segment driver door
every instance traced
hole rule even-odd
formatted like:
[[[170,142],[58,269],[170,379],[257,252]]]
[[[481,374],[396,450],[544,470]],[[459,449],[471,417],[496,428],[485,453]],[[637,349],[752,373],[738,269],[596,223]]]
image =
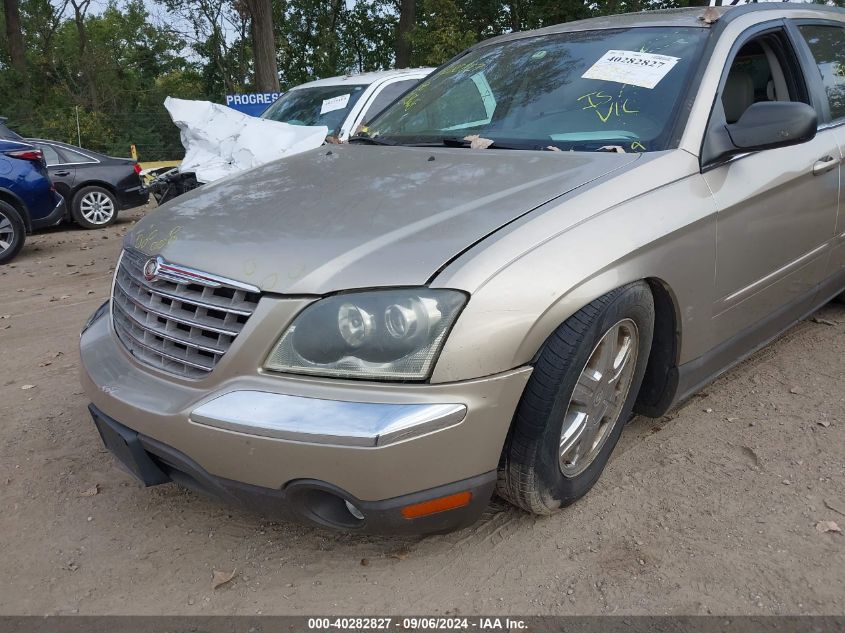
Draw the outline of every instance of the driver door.
[[[838,201],[840,152],[832,130],[820,130],[814,139],[802,144],[739,155],[711,169],[705,165],[703,176],[711,190],[718,208],[715,283],[716,290],[713,308],[714,332],[717,340],[725,341],[752,325],[787,314],[799,318],[813,298],[815,286],[823,279],[828,247],[835,230]],[[783,27],[770,28],[757,31],[738,43],[725,70],[709,127],[734,123],[751,104],[762,101],[809,101],[807,84],[791,42]]]

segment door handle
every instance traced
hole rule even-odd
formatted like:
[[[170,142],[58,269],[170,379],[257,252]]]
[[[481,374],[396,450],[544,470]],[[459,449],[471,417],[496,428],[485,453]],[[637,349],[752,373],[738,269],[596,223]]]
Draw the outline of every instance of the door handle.
[[[828,172],[837,167],[841,159],[827,155],[823,157],[814,163],[812,170],[813,175],[820,175]]]
[[[54,176],[63,177],[69,176],[71,172],[67,171],[56,171],[55,173],[54,171]]]

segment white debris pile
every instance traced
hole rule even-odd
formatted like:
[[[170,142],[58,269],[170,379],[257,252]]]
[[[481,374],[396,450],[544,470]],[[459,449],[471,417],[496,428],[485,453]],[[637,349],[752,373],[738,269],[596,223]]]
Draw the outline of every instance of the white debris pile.
[[[164,104],[174,123],[181,129],[181,141],[187,153],[178,169],[183,172],[195,172],[198,182],[209,183],[229,175],[279,159],[316,148],[323,144],[328,131],[327,126],[299,126],[245,115],[226,106],[205,101],[184,100],[167,97]]]

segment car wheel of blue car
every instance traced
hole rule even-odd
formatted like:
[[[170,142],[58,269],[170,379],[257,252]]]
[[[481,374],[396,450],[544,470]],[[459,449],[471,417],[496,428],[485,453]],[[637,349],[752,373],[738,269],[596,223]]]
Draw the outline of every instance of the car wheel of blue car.
[[[18,211],[8,203],[0,200],[0,264],[4,264],[12,260],[18,253],[24,245],[25,237],[25,225]]]
[[[87,186],[79,190],[73,198],[72,211],[73,218],[77,224],[87,229],[96,229],[103,228],[115,222],[117,218],[117,201],[114,195],[107,189],[96,186]]]

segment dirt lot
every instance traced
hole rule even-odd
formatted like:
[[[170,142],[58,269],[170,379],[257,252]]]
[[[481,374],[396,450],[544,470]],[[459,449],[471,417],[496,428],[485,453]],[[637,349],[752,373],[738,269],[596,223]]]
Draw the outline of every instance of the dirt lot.
[[[141,213],[128,213],[122,222],[107,230],[90,232],[67,227],[31,237],[17,262],[0,269],[0,546],[4,565],[0,578],[0,614],[153,614],[476,613],[560,614],[845,613],[845,534],[818,532],[817,521],[845,522],[845,306],[829,306],[738,367],[680,409],[659,420],[638,418],[629,426],[602,480],[583,501],[552,518],[534,518],[495,501],[480,524],[456,534],[410,540],[339,535],[288,524],[274,524],[224,507],[172,485],[143,490],[113,464],[90,422],[78,380],[78,332],[88,315],[105,299],[121,236]],[[232,582],[212,591],[212,570],[238,571]]]

